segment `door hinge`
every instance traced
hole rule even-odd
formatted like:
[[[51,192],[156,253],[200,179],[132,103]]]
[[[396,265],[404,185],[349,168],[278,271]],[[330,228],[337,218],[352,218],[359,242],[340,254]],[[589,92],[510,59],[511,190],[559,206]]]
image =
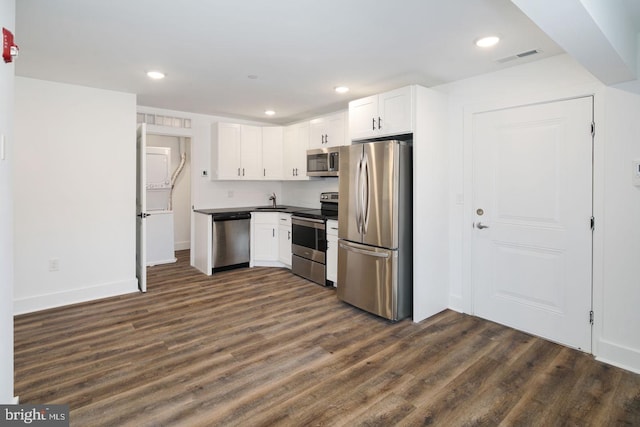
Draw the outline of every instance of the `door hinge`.
[[[595,135],[595,122],[592,121],[591,124],[591,134],[593,138]]]
[[[594,230],[595,226],[595,219],[592,215],[591,217],[590,220],[590,227],[592,231]]]
[[[594,322],[594,314],[593,310],[590,310],[589,313],[589,322],[592,326]]]

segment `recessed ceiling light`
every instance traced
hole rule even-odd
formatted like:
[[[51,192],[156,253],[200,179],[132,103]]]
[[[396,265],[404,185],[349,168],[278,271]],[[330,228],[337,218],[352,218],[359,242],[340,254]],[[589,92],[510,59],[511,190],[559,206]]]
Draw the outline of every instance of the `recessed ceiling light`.
[[[479,39],[475,41],[476,46],[485,48],[486,47],[490,47],[496,45],[500,40],[501,39],[497,36],[488,36]]]
[[[156,80],[163,79],[165,76],[165,74],[159,71],[149,71],[148,73],[147,71],[147,76],[152,79]]]
[[[334,89],[336,93],[341,93],[339,94],[345,93],[349,91],[349,88],[345,86],[338,86],[334,88]]]
[[[275,111],[273,110],[267,110],[263,113],[265,113],[265,115],[271,116],[275,115]]]

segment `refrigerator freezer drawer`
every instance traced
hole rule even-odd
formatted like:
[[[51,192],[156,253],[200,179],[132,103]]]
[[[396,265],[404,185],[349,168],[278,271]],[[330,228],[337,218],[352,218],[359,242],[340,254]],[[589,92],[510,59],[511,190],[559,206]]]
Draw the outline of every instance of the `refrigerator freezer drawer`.
[[[393,321],[402,319],[411,315],[411,287],[399,281],[398,268],[398,254],[397,250],[391,250],[359,244],[343,240],[339,240],[338,251],[338,278],[337,297],[343,301],[369,312]]]

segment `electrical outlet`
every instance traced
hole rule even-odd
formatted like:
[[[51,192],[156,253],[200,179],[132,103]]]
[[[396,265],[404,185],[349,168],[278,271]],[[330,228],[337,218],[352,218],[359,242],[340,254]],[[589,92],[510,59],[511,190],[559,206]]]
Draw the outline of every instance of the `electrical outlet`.
[[[49,259],[49,270],[50,272],[59,271],[60,267],[60,262],[58,258],[53,258]]]

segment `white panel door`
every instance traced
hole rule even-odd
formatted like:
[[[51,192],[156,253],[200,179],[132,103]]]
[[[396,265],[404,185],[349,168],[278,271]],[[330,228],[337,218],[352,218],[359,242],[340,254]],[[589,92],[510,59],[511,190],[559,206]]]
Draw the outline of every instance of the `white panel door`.
[[[146,124],[143,123],[138,126],[137,133],[137,157],[136,180],[136,276],[138,280],[138,285],[141,292],[146,292],[147,288],[146,283],[147,276],[146,275],[147,253],[146,242],[146,219],[148,215],[146,211],[146,150]]]
[[[473,154],[474,160],[472,275],[474,313],[478,316],[564,344],[587,352],[591,352],[591,326],[589,320],[592,297],[592,232],[591,227],[592,205],[592,96],[478,114],[474,116]]]

